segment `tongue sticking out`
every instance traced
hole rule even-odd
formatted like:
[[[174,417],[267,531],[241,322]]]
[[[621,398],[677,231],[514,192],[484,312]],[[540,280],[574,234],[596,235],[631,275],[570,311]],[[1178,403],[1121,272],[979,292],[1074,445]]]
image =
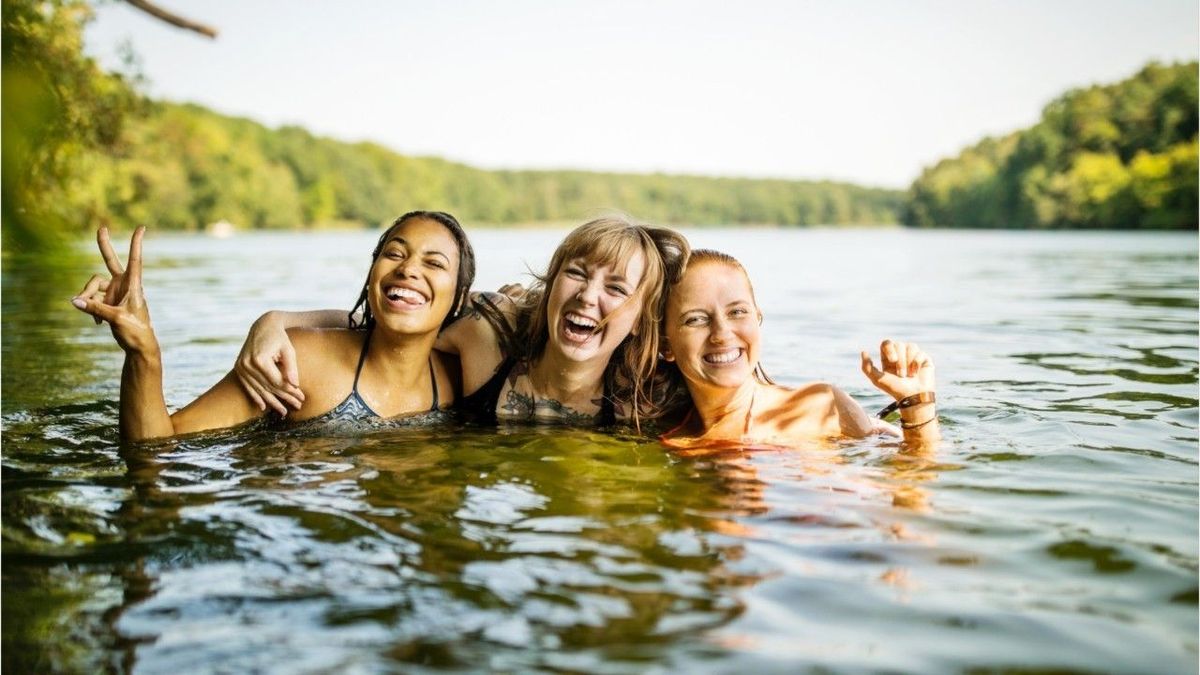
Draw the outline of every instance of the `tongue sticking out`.
[[[426,303],[424,296],[412,290],[393,287],[387,290],[386,295],[390,301],[412,307],[420,306]]]

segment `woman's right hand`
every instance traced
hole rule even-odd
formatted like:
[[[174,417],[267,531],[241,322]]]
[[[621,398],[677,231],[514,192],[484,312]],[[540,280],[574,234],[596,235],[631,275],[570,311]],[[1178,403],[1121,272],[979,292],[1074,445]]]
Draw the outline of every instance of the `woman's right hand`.
[[[266,410],[268,406],[282,416],[286,416],[290,407],[298,410],[302,406],[305,397],[299,386],[299,376],[295,351],[282,324],[276,320],[274,313],[268,312],[258,319],[252,325],[235,364],[234,370],[244,390],[261,410]]]
[[[94,275],[72,302],[74,306],[99,321],[104,321],[109,324],[114,337],[123,350],[129,354],[158,355],[159,346],[151,324],[149,313],[142,286],[142,243],[145,227],[137,227],[131,239],[127,268],[123,268],[117,255],[112,247],[107,227],[100,227],[97,233],[97,241],[102,257],[111,276],[107,280],[101,275]]]

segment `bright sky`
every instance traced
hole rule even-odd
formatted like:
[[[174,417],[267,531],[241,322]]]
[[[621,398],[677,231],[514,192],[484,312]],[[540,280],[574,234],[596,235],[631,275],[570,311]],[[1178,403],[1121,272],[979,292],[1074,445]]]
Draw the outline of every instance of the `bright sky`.
[[[1068,88],[1126,78],[1148,61],[1196,60],[1200,51],[1200,11],[1195,0],[825,0],[762,1],[646,0],[579,2],[544,0],[432,2],[341,0],[333,2],[158,0],[161,6],[221,30],[215,41],[170,27],[119,2],[101,6],[88,36],[89,51],[111,66],[123,41],[132,43],[155,97],[199,103],[225,113],[246,116],[272,126],[292,123],[340,140],[373,140],[405,154],[436,155],[486,168],[558,168],[845,180],[874,185],[905,188],[924,167],[986,136],[1034,124],[1045,104]]]

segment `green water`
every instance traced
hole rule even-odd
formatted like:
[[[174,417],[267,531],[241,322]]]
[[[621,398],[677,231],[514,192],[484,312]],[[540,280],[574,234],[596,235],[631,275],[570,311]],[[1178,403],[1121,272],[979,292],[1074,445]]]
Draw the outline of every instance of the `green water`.
[[[934,456],[912,456],[881,440],[799,450],[679,458],[646,439],[563,430],[438,428],[321,439],[241,430],[141,448],[120,448],[115,430],[119,349],[66,301],[100,265],[86,253],[53,261],[5,260],[3,274],[3,654],[5,672],[420,672],[427,669],[614,672],[978,671],[1196,672],[1197,654],[1197,242],[1195,234],[969,233],[705,230],[687,233],[695,245],[727,249],[747,263],[766,316],[765,364],[777,381],[831,380],[874,407],[882,403],[857,372],[857,351],[888,335],[919,341],[937,359],[946,440]],[[371,235],[335,234],[202,238],[148,237],[145,286],[166,355],[168,401],[183,404],[227,370],[248,323],[265,307],[348,306],[363,279]],[[561,232],[472,232],[481,261],[480,287],[492,287],[544,262]]]

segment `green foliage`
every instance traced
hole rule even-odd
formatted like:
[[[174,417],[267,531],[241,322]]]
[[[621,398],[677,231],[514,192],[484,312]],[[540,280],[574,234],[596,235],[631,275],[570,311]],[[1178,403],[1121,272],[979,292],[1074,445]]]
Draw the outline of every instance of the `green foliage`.
[[[1130,79],[1116,84],[1071,91],[1045,107],[1041,121],[1032,128],[998,139],[988,139],[924,171],[911,187],[901,218],[906,225],[921,227],[1026,228],[1197,228],[1197,105],[1197,63],[1167,66],[1151,63]]]
[[[100,189],[94,178],[86,173],[90,163],[85,156],[91,150],[116,145],[126,116],[139,110],[140,99],[122,76],[102,72],[92,59],[82,56],[82,28],[92,16],[89,6],[81,0],[3,0],[0,36],[3,141],[2,206],[5,251],[45,248],[55,243],[56,235],[78,216],[76,193],[81,189]]]
[[[617,208],[654,222],[684,224],[866,224],[895,222],[902,197],[899,192],[838,183],[559,171],[487,171],[436,158],[403,156],[373,143],[351,144],[315,137],[300,127],[266,128],[252,121],[220,115],[199,106],[145,102],[122,76],[103,72],[82,53],[82,29],[92,15],[85,0],[3,0],[4,135],[3,196],[6,251],[27,243],[48,247],[58,233],[91,229],[102,223],[125,228],[143,224],[165,229],[196,229],[223,219],[250,228],[282,228],[352,222],[373,225],[415,208],[450,210],[469,223],[521,223],[575,221],[603,209]]]
[[[599,173],[578,171],[488,171],[435,158],[403,156],[371,143],[349,144],[315,136],[295,126],[271,130],[249,120],[226,117],[197,106],[158,103],[146,117],[130,123],[119,149],[92,158],[90,178],[77,201],[85,228],[99,221],[191,229],[222,219],[255,229],[351,222],[377,224],[413,208],[447,209],[468,222],[502,224],[576,220],[600,209],[619,208],[654,222],[692,224],[759,223],[790,225],[895,223],[901,193],[838,183]]]

